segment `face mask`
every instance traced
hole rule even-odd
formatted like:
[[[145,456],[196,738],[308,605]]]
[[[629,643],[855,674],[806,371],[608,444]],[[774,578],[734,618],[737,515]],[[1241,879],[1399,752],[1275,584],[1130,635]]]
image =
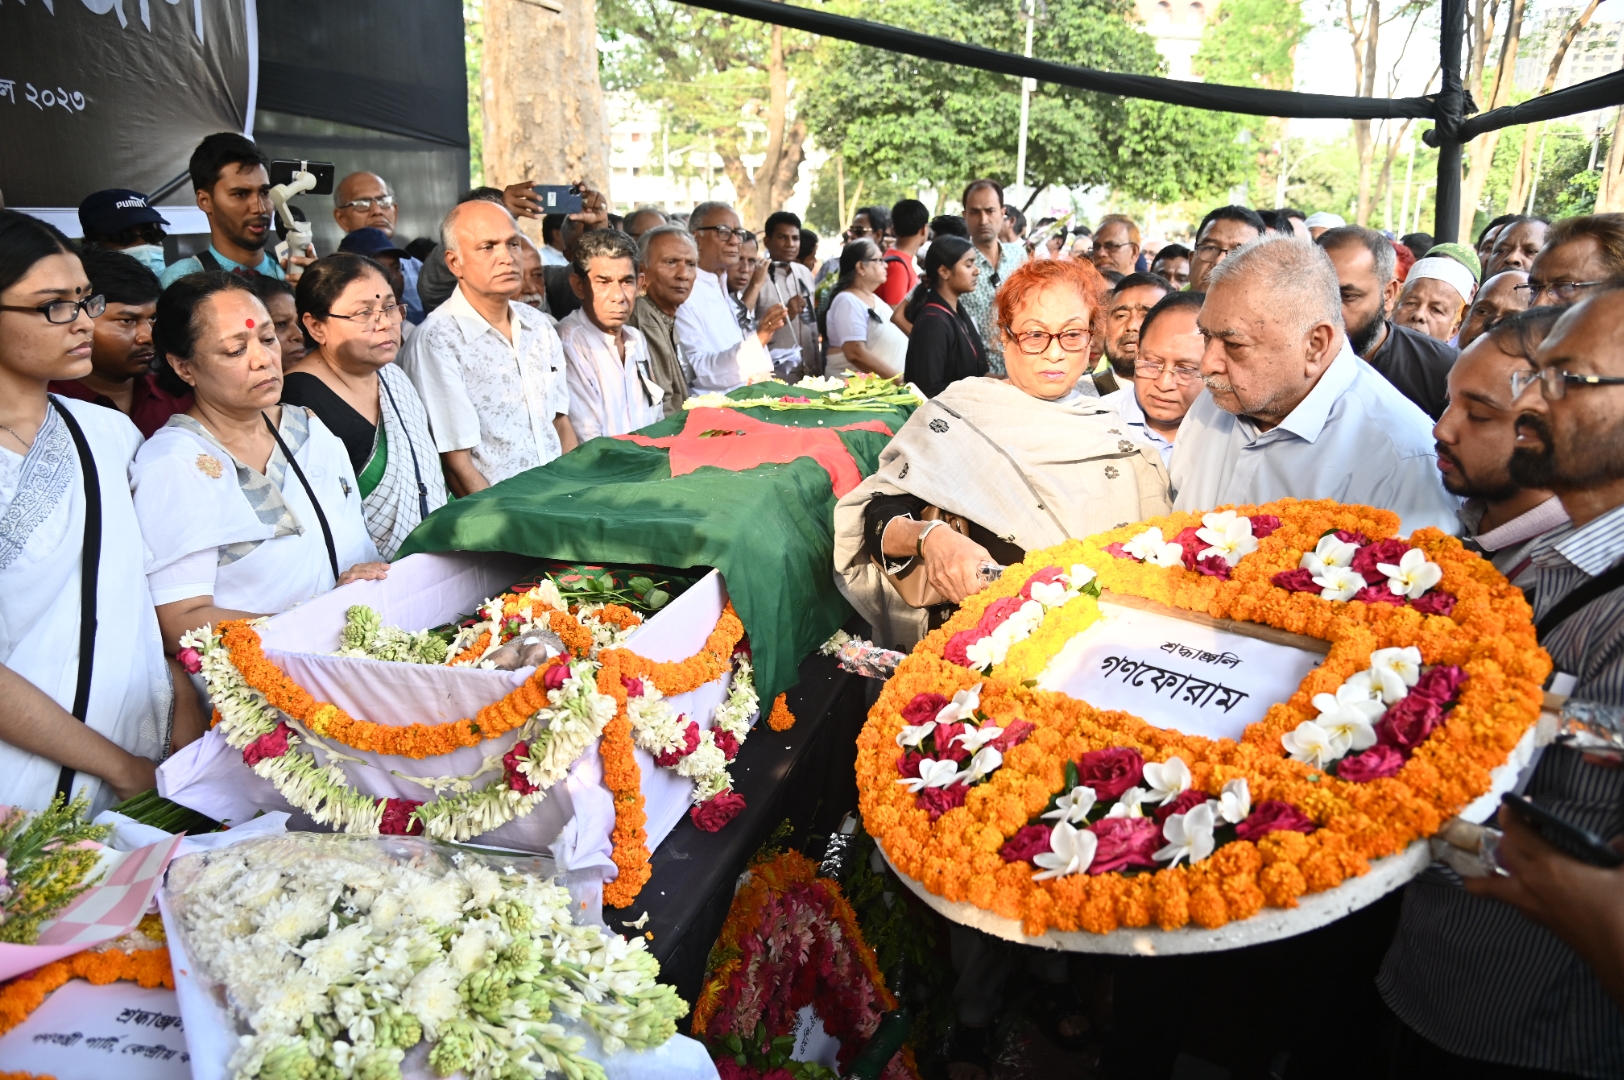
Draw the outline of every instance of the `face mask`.
[[[124,249],[123,253],[136,259],[146,266],[156,274],[161,274],[166,267],[163,246],[155,244],[144,244]]]

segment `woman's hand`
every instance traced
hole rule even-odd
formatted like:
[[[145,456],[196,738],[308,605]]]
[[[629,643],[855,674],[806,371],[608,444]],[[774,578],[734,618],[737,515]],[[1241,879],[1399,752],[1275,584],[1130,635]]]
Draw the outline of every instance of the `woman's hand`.
[[[929,583],[955,604],[961,603],[969,596],[981,590],[988,583],[980,576],[980,566],[995,562],[985,548],[949,527],[932,528],[921,544]]]
[[[122,756],[126,759],[115,775],[102,777],[121,801],[125,800],[156,787],[156,764],[149,759],[132,754],[126,753]]]
[[[387,575],[389,563],[384,562],[365,562],[356,564],[339,576],[335,584],[334,589],[358,580],[384,580]]]

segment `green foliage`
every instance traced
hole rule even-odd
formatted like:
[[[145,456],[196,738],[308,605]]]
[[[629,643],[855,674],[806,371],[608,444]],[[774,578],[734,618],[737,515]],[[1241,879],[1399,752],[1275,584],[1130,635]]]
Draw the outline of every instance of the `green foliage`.
[[[1535,132],[1531,149],[1530,168],[1539,165],[1539,182],[1535,193],[1534,213],[1550,219],[1593,212],[1602,164],[1606,159],[1611,133],[1603,136],[1597,156],[1597,169],[1589,169],[1592,133],[1572,123],[1552,122]],[[1506,129],[1498,143],[1485,185],[1479,212],[1484,222],[1505,211],[1526,128],[1519,126]],[[1541,136],[1545,142],[1543,163],[1539,158]],[[1514,208],[1518,214],[1524,211],[1525,205]]]
[[[850,222],[841,220],[836,158],[831,156],[815,174],[805,223],[822,237],[837,237]],[[905,198],[920,198],[919,188],[867,174],[855,177],[847,174],[845,192],[848,204],[853,207],[860,205],[880,205],[888,207]]]
[[[1302,17],[1300,0],[1222,0],[1212,21],[1205,27],[1200,48],[1193,59],[1192,68],[1205,82],[1291,91],[1294,85],[1294,51],[1312,27]]]
[[[90,803],[83,794],[68,803],[58,794],[46,809],[36,812],[12,810],[0,827],[0,943],[34,944],[43,923],[56,916],[93,883],[89,878],[99,862],[99,851],[83,844],[105,840],[111,827],[91,824],[84,819]]]
[[[470,186],[475,187],[484,185],[483,147],[483,101],[482,96],[483,52],[483,32],[482,7],[478,0],[464,0],[463,11],[465,30],[465,61],[467,80],[467,99],[470,165]]]

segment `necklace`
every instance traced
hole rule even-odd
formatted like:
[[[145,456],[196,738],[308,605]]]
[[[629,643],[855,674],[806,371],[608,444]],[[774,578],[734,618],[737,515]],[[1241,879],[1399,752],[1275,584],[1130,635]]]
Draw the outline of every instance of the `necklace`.
[[[24,446],[25,451],[31,450],[32,445],[29,441],[24,439],[12,428],[8,425],[0,424],[0,428],[11,434],[20,444]]]

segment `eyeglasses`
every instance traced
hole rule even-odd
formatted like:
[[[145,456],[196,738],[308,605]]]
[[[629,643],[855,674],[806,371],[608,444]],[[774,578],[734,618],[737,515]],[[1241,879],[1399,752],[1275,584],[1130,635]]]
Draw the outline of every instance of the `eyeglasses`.
[[[1530,281],[1513,286],[1513,291],[1519,294],[1520,298],[1531,307],[1538,306],[1537,301],[1542,296],[1548,294],[1557,300],[1564,303],[1571,301],[1581,290],[1604,284],[1604,281],[1587,281],[1577,282],[1571,281],[1537,282]]]
[[[1041,330],[1026,331],[1018,334],[1006,326],[1002,331],[1009,337],[1013,339],[1022,353],[1029,355],[1041,355],[1048,352],[1051,342],[1058,340],[1063,351],[1070,353],[1084,352],[1088,349],[1091,338],[1091,331],[1075,329],[1065,330],[1058,333],[1051,333]]]
[[[1193,255],[1206,260],[1215,261],[1220,260],[1244,245],[1238,243],[1225,248],[1209,242],[1200,244],[1195,247]]]
[[[1137,246],[1129,242],[1105,242],[1095,241],[1093,247],[1096,252],[1101,251],[1113,254],[1121,249],[1132,246]]]
[[[851,226],[847,231],[851,237],[860,237],[873,234],[874,230],[870,227],[856,226]]]
[[[331,312],[329,317],[364,323],[393,322],[399,320],[402,316],[402,307],[398,304],[387,304],[380,309],[367,309],[348,315],[341,315]]]
[[[381,209],[390,209],[396,205],[396,197],[391,194],[378,197],[369,197],[356,199],[337,207],[341,210],[354,208],[363,211],[369,211],[375,205]]]
[[[1534,381],[1541,383],[1541,394],[1547,402],[1564,398],[1568,385],[1583,386],[1624,385],[1624,377],[1614,377],[1578,374],[1554,368],[1548,368],[1536,371],[1525,370],[1511,372],[1510,379],[1513,400],[1519,398]]]
[[[67,300],[58,300],[35,306],[0,305],[0,310],[24,313],[38,313],[43,315],[49,323],[60,325],[71,324],[77,320],[79,312],[83,311],[91,320],[100,316],[106,311],[106,298],[100,294],[77,301]]]
[[[742,241],[750,235],[747,230],[723,225],[717,226],[707,226],[695,228],[690,231],[696,233],[706,231],[716,232],[718,238],[725,243],[729,242],[735,239]]]
[[[1159,380],[1169,365],[1146,361],[1136,361],[1134,369],[1136,377],[1154,380]],[[1200,380],[1201,376],[1200,368],[1196,366],[1173,365],[1171,369],[1178,385],[1190,385]]]

